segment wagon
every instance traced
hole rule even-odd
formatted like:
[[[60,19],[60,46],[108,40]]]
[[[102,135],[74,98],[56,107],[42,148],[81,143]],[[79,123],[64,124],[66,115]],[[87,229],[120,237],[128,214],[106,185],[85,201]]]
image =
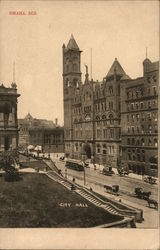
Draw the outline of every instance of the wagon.
[[[119,186],[117,185],[108,186],[110,185],[104,185],[104,188],[106,192],[111,194],[118,195],[119,195]]]
[[[149,192],[147,192],[143,191],[143,189],[139,187],[138,187],[134,189],[136,190],[135,191],[136,197],[142,199],[147,200],[151,194],[150,190]]]
[[[151,176],[148,176],[144,177],[144,182],[150,183],[151,184],[155,184],[156,182],[156,178],[155,178]]]

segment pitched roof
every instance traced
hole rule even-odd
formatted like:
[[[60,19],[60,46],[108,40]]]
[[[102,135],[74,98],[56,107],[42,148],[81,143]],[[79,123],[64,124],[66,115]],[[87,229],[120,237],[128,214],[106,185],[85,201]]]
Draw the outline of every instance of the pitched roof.
[[[106,77],[110,77],[110,76],[114,75],[115,72],[116,74],[117,75],[122,75],[120,76],[126,75],[126,74],[122,67],[118,61],[116,57],[115,60],[112,65],[109,71],[110,72],[108,72]]]
[[[29,112],[24,119],[27,120],[33,120],[33,118]]]
[[[71,37],[68,43],[67,48],[67,49],[78,50],[79,50],[79,48],[72,34]]]
[[[130,80],[131,78],[129,76],[125,74],[125,76],[124,74],[120,80]]]

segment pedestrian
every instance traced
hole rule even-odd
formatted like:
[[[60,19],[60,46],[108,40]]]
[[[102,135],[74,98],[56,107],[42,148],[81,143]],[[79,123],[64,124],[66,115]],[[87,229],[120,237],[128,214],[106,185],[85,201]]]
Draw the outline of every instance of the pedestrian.
[[[75,178],[73,176],[73,181],[75,184]]]

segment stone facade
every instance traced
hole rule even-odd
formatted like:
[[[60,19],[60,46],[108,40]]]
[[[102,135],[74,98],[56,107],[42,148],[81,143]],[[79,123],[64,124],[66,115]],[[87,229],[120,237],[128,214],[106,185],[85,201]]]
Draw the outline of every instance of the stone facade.
[[[19,135],[19,146],[22,147],[26,148],[29,144],[30,143],[29,132],[30,128],[31,130],[38,129],[48,129],[48,128],[52,129],[56,127],[56,125],[53,121],[44,119],[37,119],[32,117],[30,113],[28,113],[24,119],[18,119]]]
[[[157,141],[158,131],[157,114],[158,108],[157,104],[158,100],[157,90],[158,82],[158,62],[154,63],[147,59],[143,62],[144,72],[144,76],[133,80],[126,74],[116,58],[109,71],[101,82],[95,81],[93,79],[89,80],[88,67],[86,66],[85,82],[82,84],[81,75],[81,51],[72,35],[67,46],[63,45],[62,49],[63,55],[63,89],[64,111],[64,136],[65,152],[67,156],[77,159],[83,159],[90,158],[94,162],[108,166],[117,167],[124,167],[134,170],[132,171],[139,174],[150,173],[152,174],[157,172],[157,166],[156,162],[157,154]],[[86,146],[88,149],[88,157],[86,154]],[[131,143],[128,145],[129,139]]]
[[[84,150],[84,145],[88,146],[90,153],[90,158],[95,162],[100,164],[109,165],[116,167],[119,159],[120,152],[120,79],[125,76],[127,77],[123,69],[116,58],[108,73],[102,82],[93,81],[93,79],[89,80],[88,67],[86,66],[85,82],[82,85],[81,79],[80,58],[81,52],[75,40],[72,36],[67,46],[63,45],[63,82],[64,104],[64,130],[65,150],[66,154],[73,158],[80,159],[86,158]]]
[[[6,151],[12,149],[16,149],[18,145],[18,132],[17,113],[17,99],[20,95],[17,92],[16,84],[12,82],[11,87],[8,88],[3,85],[4,84],[0,85],[0,151]]]
[[[158,95],[159,63],[157,62],[152,63],[149,59],[145,59],[143,63],[143,77],[138,78],[133,80],[126,80],[122,82],[121,87],[121,122],[122,154],[122,160],[121,162],[123,166],[127,167],[135,173],[142,174],[146,173],[157,176],[158,172],[158,163],[157,165],[158,157]]]
[[[42,147],[42,149],[44,152],[53,153],[64,153],[64,131],[62,127],[57,127],[53,128],[30,128],[29,131],[29,144],[34,146],[36,147],[37,145]]]

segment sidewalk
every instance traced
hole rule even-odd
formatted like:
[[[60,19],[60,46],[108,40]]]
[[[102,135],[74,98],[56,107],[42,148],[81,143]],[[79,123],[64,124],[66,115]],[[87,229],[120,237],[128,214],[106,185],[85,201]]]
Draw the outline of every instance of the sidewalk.
[[[78,184],[84,187],[89,189],[92,188],[92,190],[106,197],[117,201],[121,200],[121,202],[127,205],[138,209],[142,209],[143,211],[143,215],[144,219],[143,223],[138,223],[136,224],[137,228],[158,228],[158,211],[152,208],[150,208],[146,206],[137,204],[122,197],[122,198],[109,194],[105,192],[103,186],[94,184],[89,182],[84,185],[84,180],[80,178],[76,178],[75,181]],[[67,177],[71,182],[73,178],[72,175],[68,174]]]

